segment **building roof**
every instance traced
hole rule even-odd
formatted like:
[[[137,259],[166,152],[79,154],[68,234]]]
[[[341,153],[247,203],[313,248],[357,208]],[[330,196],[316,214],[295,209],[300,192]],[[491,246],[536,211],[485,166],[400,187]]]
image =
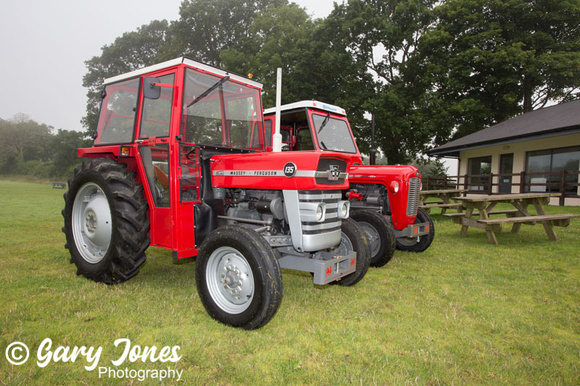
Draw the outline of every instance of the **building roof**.
[[[569,102],[529,112],[445,144],[429,151],[428,155],[449,156],[459,156],[459,152],[463,150],[540,138],[566,134],[573,132],[580,132],[580,100]]]

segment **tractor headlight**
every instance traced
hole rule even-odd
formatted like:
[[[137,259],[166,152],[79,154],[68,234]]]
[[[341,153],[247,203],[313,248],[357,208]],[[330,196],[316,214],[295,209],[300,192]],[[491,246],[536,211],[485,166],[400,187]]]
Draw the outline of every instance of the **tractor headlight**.
[[[304,221],[313,222],[324,222],[326,214],[326,203],[300,203],[300,212],[301,216]]]
[[[320,205],[318,205],[316,209],[316,220],[319,222],[323,221],[324,217],[324,211],[322,206]]]
[[[345,219],[349,217],[350,206],[350,202],[348,201],[339,201],[338,204],[338,217],[341,219]]]
[[[395,181],[392,181],[389,186],[391,191],[393,194],[397,194],[399,191],[400,187],[399,182]]]

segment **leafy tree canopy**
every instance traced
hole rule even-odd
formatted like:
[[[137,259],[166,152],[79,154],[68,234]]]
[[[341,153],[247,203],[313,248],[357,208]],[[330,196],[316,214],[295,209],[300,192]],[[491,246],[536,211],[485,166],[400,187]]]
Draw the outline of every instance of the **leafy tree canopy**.
[[[24,114],[18,114],[11,119],[0,122],[0,168],[6,168],[13,169],[24,163],[26,160],[43,158],[43,145],[50,134],[51,127],[44,124],[40,124],[34,121],[28,116]]]
[[[345,107],[362,151],[367,151],[370,143],[370,112],[376,116],[376,142],[390,163],[408,163],[430,147],[449,141],[453,135],[462,136],[543,105],[549,101],[566,101],[577,97],[580,84],[580,14],[580,0],[453,0],[442,2],[431,0],[352,0],[335,5],[331,14],[323,20],[312,20],[303,9],[287,0],[185,0],[181,6],[179,19],[175,21],[154,21],[118,38],[110,45],[103,47],[102,54],[87,61],[88,72],[84,79],[89,98],[84,125],[94,130],[103,78],[183,55],[242,74],[251,73],[265,85],[264,104],[267,108],[274,103],[275,69],[282,66],[284,73],[283,102],[287,103],[302,99],[318,99]]]
[[[77,148],[90,146],[89,142],[85,137],[85,133],[60,129],[56,131],[50,126],[35,121],[25,114],[18,114],[11,119],[6,120],[0,119],[0,174],[30,174],[42,177],[60,177],[70,175],[71,169],[79,163],[77,156]]]
[[[409,70],[420,77],[425,91],[422,107],[426,114],[438,115],[431,128],[436,135],[436,143],[440,144],[447,141],[453,130],[457,130],[455,136],[460,137],[533,109],[545,106],[550,101],[562,102],[578,97],[580,83],[580,0],[537,0],[533,1],[511,0],[454,0],[444,3],[435,9],[436,24],[421,37],[417,65]]]
[[[100,106],[100,97],[104,79],[157,63],[166,42],[168,25],[168,21],[153,21],[147,25],[140,26],[137,31],[125,33],[111,44],[103,47],[101,55],[92,58],[86,62],[88,70],[83,79],[83,86],[87,88],[87,114],[83,119],[83,124],[91,132],[97,128],[98,111]]]

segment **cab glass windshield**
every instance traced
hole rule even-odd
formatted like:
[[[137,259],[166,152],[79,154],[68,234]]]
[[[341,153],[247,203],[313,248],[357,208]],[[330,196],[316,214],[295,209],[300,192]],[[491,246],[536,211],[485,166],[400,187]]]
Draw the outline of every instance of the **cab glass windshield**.
[[[249,148],[260,149],[264,144],[263,132],[260,113],[261,109],[259,90],[238,83],[225,78],[221,78],[205,73],[187,70],[185,82],[185,91],[183,101],[182,131],[186,142],[204,145],[223,146],[238,148]]]
[[[357,149],[346,121],[334,118],[329,115],[312,114],[312,117],[314,125],[314,129],[317,136],[320,149],[324,150],[351,153],[357,153]]]

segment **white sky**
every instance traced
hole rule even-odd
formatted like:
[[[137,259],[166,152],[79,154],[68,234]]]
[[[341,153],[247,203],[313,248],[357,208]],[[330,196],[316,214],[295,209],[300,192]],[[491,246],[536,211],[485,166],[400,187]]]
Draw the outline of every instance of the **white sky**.
[[[78,0],[0,0],[1,7],[0,16],[0,118],[9,119],[18,113],[26,114],[39,123],[45,123],[58,129],[83,130],[80,121],[85,114],[86,90],[82,85],[82,77],[86,72],[85,61],[101,54],[101,47],[111,43],[125,32],[133,31],[155,19],[178,20],[181,0],[100,0],[96,1]],[[335,1],[342,4],[342,0],[293,0],[315,17],[324,17],[329,14]]]

